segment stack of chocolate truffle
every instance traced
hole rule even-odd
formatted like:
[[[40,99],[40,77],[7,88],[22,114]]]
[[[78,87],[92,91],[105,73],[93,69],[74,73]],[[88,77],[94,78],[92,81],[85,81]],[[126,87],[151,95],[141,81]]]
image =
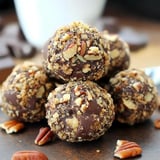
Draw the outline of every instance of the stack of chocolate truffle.
[[[23,64],[15,68],[11,74],[3,84],[2,89],[2,97],[3,99],[2,110],[6,112],[9,116],[28,122],[33,122],[41,120],[45,115],[51,129],[60,139],[71,142],[91,141],[96,139],[105,134],[105,133],[111,126],[114,120],[115,119],[122,123],[126,123],[132,125],[143,121],[149,118],[157,106],[157,91],[155,86],[152,81],[144,72],[137,69],[129,69],[130,59],[130,53],[128,45],[116,35],[112,35],[107,32],[100,33],[97,29],[81,22],[74,22],[70,24],[59,28],[47,43],[43,49],[44,60],[43,63],[43,67],[38,67],[34,64]],[[98,84],[102,82],[109,87],[106,89]],[[58,81],[59,83],[55,88],[55,82]]]

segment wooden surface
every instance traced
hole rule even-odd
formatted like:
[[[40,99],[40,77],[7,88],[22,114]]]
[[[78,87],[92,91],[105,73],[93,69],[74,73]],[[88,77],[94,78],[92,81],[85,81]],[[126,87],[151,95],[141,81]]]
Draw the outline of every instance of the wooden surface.
[[[160,117],[159,111],[154,113],[151,119],[141,124],[130,127],[128,126],[118,124],[114,124],[109,130],[106,134],[96,141],[80,143],[72,143],[64,142],[58,139],[46,145],[42,146],[38,146],[34,144],[34,140],[38,132],[40,127],[45,125],[44,123],[28,124],[23,132],[17,134],[7,135],[4,130],[0,130],[0,154],[2,160],[9,160],[14,152],[21,150],[34,150],[41,151],[47,155],[50,160],[108,160],[119,160],[113,157],[113,155],[116,144],[117,139],[124,139],[137,142],[142,148],[144,153],[139,157],[127,159],[130,160],[158,160],[160,155],[160,130],[155,129],[153,123],[155,119]],[[0,123],[8,119],[5,115],[0,112]],[[100,149],[100,152],[95,152]]]
[[[0,155],[2,160],[9,160],[14,152],[18,150],[38,150],[44,152],[49,158],[49,160],[105,160],[117,160],[113,156],[114,151],[117,139],[125,139],[137,142],[141,146],[143,150],[142,156],[135,158],[131,158],[137,160],[155,160],[159,159],[160,155],[160,130],[154,129],[153,122],[156,118],[160,118],[160,114],[157,110],[151,118],[151,119],[142,124],[136,125],[131,127],[123,125],[118,124],[114,124],[106,134],[96,141],[83,143],[69,143],[57,140],[44,146],[40,147],[34,144],[34,140],[37,134],[40,127],[46,125],[45,123],[27,124],[25,130],[22,132],[17,134],[7,135],[4,130],[0,130]],[[160,65],[160,22],[152,21],[138,17],[126,14],[113,14],[109,12],[108,15],[112,15],[116,17],[122,25],[131,26],[140,31],[146,32],[148,35],[150,40],[146,48],[140,50],[136,52],[131,53],[131,67],[142,68],[147,67],[156,66]],[[40,63],[41,63],[42,57],[39,52],[35,57],[26,60],[34,61]],[[0,111],[0,123],[1,123],[9,118]],[[20,63],[24,60],[20,59],[15,59],[15,63]],[[14,15],[10,20],[16,19]],[[96,150],[100,150],[100,153],[96,152]],[[11,16],[6,16],[7,18]]]

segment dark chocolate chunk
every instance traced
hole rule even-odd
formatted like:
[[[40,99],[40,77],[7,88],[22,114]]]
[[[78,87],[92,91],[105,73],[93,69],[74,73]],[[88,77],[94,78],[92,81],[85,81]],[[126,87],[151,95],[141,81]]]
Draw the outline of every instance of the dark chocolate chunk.
[[[22,32],[19,25],[16,23],[12,23],[14,24],[9,24],[7,25],[3,28],[0,40],[1,43],[2,41],[1,45],[5,45],[2,47],[4,48],[8,47],[8,49],[6,49],[11,55],[17,58],[27,58],[32,56],[36,53],[36,49],[30,44],[27,42],[24,36],[23,34],[22,36]]]
[[[128,43],[129,46],[131,51],[135,51],[143,48],[147,45],[148,41],[148,37],[146,33],[141,33],[137,31],[132,28],[128,27],[122,27],[120,33],[119,31],[119,36]]]
[[[107,30],[108,30],[109,33],[115,34],[119,32],[120,31],[120,27],[119,23],[117,19],[113,17],[105,17],[101,18],[100,20],[98,20],[96,25],[97,27],[100,31]]]
[[[7,43],[9,49],[11,54],[12,55],[18,58],[23,58],[30,57],[34,55],[36,51],[36,49],[29,44],[30,43],[19,41],[11,41]]]

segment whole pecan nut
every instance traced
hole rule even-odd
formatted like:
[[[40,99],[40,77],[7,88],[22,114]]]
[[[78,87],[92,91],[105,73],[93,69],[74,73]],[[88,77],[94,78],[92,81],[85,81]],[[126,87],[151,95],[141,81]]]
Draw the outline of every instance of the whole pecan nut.
[[[18,151],[13,154],[11,160],[48,160],[47,156],[43,153],[38,151],[30,150],[32,151],[28,150],[24,150],[22,151]]]
[[[41,128],[40,128],[39,132],[34,142],[35,144],[39,145],[43,145],[50,141],[54,138],[54,134],[49,127],[43,127]]]
[[[0,124],[0,128],[4,129],[5,130],[7,134],[16,133],[20,131],[25,127],[23,123],[16,120],[10,120],[6,121]]]

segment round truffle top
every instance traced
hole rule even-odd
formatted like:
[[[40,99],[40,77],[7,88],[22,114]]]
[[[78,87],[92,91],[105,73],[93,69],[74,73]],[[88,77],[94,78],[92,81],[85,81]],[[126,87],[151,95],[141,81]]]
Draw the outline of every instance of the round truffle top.
[[[44,118],[45,113],[44,104],[46,101],[48,94],[49,91],[54,88],[54,84],[50,83],[48,78],[43,68],[42,67],[30,62],[24,62],[24,63],[17,65],[13,70],[6,80],[2,85],[2,100],[3,100],[1,109],[5,112],[11,117],[19,119],[28,122],[33,122],[38,121]]]
[[[57,87],[54,91],[49,94],[48,98],[48,102],[46,105],[46,116],[49,124],[51,128],[61,139],[73,142],[79,141],[83,141],[96,139],[100,136],[104,134],[106,130],[110,127],[114,119],[114,107],[112,99],[110,95],[107,91],[98,86],[96,83],[89,81],[77,81],[75,82],[70,82],[66,84]]]
[[[53,77],[64,80],[64,81],[75,80],[96,80],[100,78],[106,73],[107,73],[108,68],[105,66],[109,66],[110,60],[109,54],[107,54],[105,50],[103,49],[108,47],[108,42],[107,44],[105,40],[97,30],[97,29],[90,26],[82,23],[80,22],[74,22],[69,25],[64,26],[58,29],[48,43],[47,50],[47,55],[44,55],[45,60],[44,65],[47,71],[51,77]],[[46,49],[43,50],[46,52]]]

